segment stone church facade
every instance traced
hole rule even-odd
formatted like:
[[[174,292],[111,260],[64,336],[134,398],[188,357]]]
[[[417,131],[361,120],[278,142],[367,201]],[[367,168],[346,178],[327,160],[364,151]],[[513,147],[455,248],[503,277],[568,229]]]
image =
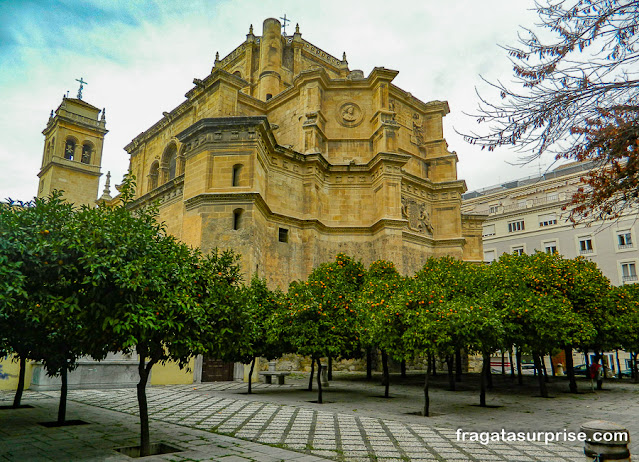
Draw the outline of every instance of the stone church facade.
[[[450,111],[446,102],[435,101],[424,103],[391,83],[399,72],[377,67],[365,78],[361,71],[350,71],[345,56],[339,60],[302,38],[298,28],[292,36],[282,35],[280,23],[274,19],[264,21],[262,37],[253,34],[252,26],[244,42],[220,61],[217,56],[211,73],[203,79],[195,79],[185,101],[125,146],[131,157],[131,169],[138,179],[137,202],[140,206],[160,200],[160,215],[170,233],[203,250],[231,248],[241,254],[244,272],[267,277],[271,284],[285,287],[292,280],[303,278],[317,265],[331,259],[339,252],[353,255],[367,264],[378,259],[392,260],[404,274],[418,270],[429,256],[451,255],[464,260],[482,261],[481,221],[461,214],[461,194],[467,189],[456,173],[457,155],[448,151],[442,128],[442,118]]]
[[[293,35],[282,35],[280,21],[266,19],[261,37],[250,29],[245,41],[223,59],[216,58],[210,75],[195,80],[183,103],[169,112],[124,147],[130,155],[130,169],[137,178],[136,205],[141,206],[160,201],[160,220],[166,223],[168,232],[205,252],[218,248],[238,251],[246,278],[255,273],[268,279],[270,285],[285,288],[290,281],[306,277],[313,268],[342,252],[353,256],[367,265],[378,259],[392,260],[401,272],[409,275],[421,268],[428,257],[448,255],[469,261],[482,261],[481,218],[461,213],[461,195],[466,191],[465,182],[457,178],[457,155],[448,151],[441,120],[450,111],[446,101],[423,102],[391,83],[399,72],[377,66],[367,77],[360,71],[349,69],[345,54],[340,60],[303,39],[298,27]],[[104,113],[80,99],[65,98],[45,129],[46,144],[43,162],[39,195],[45,195],[54,188],[64,189],[70,201],[91,204],[96,198],[105,125]]]

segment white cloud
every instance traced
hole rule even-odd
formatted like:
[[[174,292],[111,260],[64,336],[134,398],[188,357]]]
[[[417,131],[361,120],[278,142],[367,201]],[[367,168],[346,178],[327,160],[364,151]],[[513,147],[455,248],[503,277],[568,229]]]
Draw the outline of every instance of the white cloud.
[[[286,14],[293,20],[287,29],[291,33],[298,22],[304,38],[337,57],[346,51],[350,69],[361,69],[367,74],[377,65],[401,71],[394,83],[422,100],[448,100],[452,111],[445,119],[445,134],[450,148],[459,154],[459,177],[465,179],[471,189],[535,173],[538,165],[522,169],[510,166],[505,161],[516,161],[514,154],[482,152],[466,143],[453,130],[467,131],[475,128],[475,121],[462,112],[473,112],[477,105],[474,86],[481,86],[480,73],[491,79],[510,79],[510,63],[498,43],[514,43],[519,24],[532,25],[536,17],[528,10],[533,2],[501,0],[435,2],[325,1],[321,2],[240,0],[215,2],[202,0],[190,2],[139,2],[117,1],[93,2],[91,8],[75,18],[72,7],[47,14],[47,9],[28,7],[12,22],[0,11],[0,26],[14,23],[25,27],[8,27],[18,45],[0,48],[0,59],[11,66],[0,66],[0,97],[3,109],[0,113],[0,197],[27,199],[35,195],[43,145],[42,132],[51,109],[55,109],[67,89],[73,97],[77,91],[76,78],[83,77],[88,83],[84,91],[84,100],[106,110],[108,133],[105,140],[102,171],[111,171],[114,181],[118,182],[128,167],[128,156],[122,149],[131,139],[161,118],[162,111],[168,111],[182,102],[195,77],[202,78],[210,71],[216,51],[223,57],[243,41],[251,23],[259,35],[264,18]]]

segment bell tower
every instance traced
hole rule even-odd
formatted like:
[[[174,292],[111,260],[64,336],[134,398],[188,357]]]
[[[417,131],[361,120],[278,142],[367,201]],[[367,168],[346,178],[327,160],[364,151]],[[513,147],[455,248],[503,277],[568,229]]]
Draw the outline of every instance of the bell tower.
[[[64,191],[63,196],[67,201],[78,205],[94,205],[97,199],[104,137],[107,132],[106,127],[105,112],[82,100],[82,84],[86,83],[80,79],[81,83],[77,98],[64,97],[59,107],[52,111],[46,127],[43,131],[45,138],[42,166],[38,175],[40,179],[37,197],[45,197],[55,189]]]

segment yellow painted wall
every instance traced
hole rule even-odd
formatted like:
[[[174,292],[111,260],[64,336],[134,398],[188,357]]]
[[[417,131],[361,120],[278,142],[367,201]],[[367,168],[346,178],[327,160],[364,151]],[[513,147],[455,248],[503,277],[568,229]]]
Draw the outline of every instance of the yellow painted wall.
[[[153,366],[151,376],[151,385],[189,384],[193,384],[193,373],[194,359],[192,358],[189,363],[189,370],[185,369],[180,369],[176,362],[167,362],[165,365],[157,364]]]
[[[7,374],[10,376],[4,379],[0,378],[0,390],[14,390],[17,388],[19,371],[19,361],[13,361],[11,355],[0,359],[0,374]],[[25,388],[26,390],[31,382],[32,372],[32,363],[27,361],[25,377]]]

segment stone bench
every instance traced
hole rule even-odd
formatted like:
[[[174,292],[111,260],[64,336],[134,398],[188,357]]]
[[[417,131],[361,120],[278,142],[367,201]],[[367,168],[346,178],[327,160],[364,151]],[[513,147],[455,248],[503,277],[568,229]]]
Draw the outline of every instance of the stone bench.
[[[259,375],[263,376],[266,384],[271,384],[273,376],[277,377],[278,385],[285,385],[285,376],[289,375],[291,372],[283,371],[260,371]]]

